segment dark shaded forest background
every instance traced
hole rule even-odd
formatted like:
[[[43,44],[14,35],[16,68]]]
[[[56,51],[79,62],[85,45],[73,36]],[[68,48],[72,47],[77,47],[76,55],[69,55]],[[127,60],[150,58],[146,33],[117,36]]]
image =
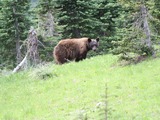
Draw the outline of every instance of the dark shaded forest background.
[[[26,43],[28,36],[29,30],[35,28],[39,42],[39,58],[41,62],[46,62],[53,61],[52,52],[54,47],[58,42],[60,40],[64,38],[77,38],[81,37],[100,38],[100,45],[99,50],[95,53],[91,51],[88,57],[95,55],[99,55],[111,53],[115,55],[119,55],[120,59],[131,60],[131,61],[140,56],[156,56],[157,52],[159,52],[160,36],[160,0],[1,0],[0,3],[0,69],[13,69],[17,64],[21,62],[25,55],[27,47]]]

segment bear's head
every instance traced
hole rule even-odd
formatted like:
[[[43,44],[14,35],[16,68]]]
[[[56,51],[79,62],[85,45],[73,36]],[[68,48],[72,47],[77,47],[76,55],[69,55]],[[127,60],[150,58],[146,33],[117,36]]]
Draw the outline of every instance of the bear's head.
[[[99,45],[99,38],[93,39],[88,38],[88,46],[89,50],[91,50],[96,51]]]

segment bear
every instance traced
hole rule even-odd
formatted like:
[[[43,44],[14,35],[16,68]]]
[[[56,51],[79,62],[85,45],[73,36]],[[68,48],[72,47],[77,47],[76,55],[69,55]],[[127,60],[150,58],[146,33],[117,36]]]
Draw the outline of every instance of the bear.
[[[93,39],[89,38],[85,37],[87,38],[83,37],[85,38],[74,38],[66,39],[59,41],[59,43],[54,47],[53,56],[55,60],[55,63],[58,64],[63,64],[69,61],[75,61],[77,62],[86,58],[88,51],[92,50],[95,51],[96,51],[99,45],[99,38]]]

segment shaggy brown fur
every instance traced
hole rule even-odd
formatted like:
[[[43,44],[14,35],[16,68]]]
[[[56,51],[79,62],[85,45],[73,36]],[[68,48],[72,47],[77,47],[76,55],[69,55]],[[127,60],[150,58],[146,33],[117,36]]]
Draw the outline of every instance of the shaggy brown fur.
[[[87,52],[92,49],[92,50],[96,50],[98,46],[98,44],[99,38],[92,40],[94,39],[86,38],[76,38],[72,39],[68,39],[62,40],[56,45],[58,46],[55,46],[53,54],[55,61],[58,64],[62,64],[68,61],[74,61],[72,60],[79,61],[86,58]]]

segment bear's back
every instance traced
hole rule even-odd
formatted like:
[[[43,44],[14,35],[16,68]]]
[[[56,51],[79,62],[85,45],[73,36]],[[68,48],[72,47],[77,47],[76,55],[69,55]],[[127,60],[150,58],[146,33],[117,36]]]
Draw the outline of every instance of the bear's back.
[[[70,39],[64,39],[60,41],[59,41],[58,45],[64,46],[67,47],[78,47],[76,48],[81,47],[79,48],[83,47],[86,47],[86,45],[88,42],[88,38],[74,38]]]

